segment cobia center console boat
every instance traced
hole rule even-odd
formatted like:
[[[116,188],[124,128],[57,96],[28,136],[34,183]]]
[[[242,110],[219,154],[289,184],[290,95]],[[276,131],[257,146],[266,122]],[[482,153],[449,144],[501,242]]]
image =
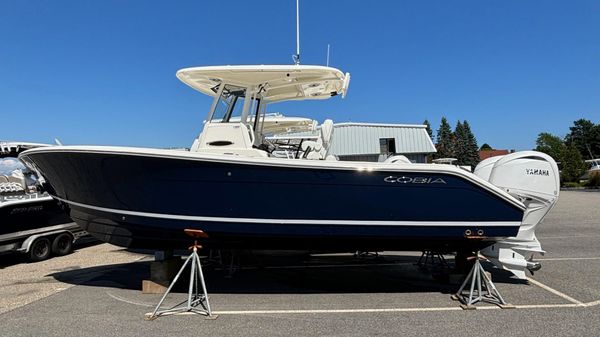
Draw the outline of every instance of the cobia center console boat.
[[[213,98],[202,132],[193,142],[190,151],[98,146],[59,146],[29,150],[21,155],[22,160],[45,177],[50,195],[69,205],[71,217],[90,233],[101,240],[125,247],[164,249],[185,245],[189,241],[182,232],[186,228],[198,228],[209,235],[202,243],[207,248],[237,247],[260,249],[324,249],[333,251],[432,250],[447,252],[484,250],[496,263],[523,278],[525,269],[538,267],[530,258],[532,254],[543,252],[535,236],[535,228],[557,200],[559,192],[558,170],[555,162],[546,154],[530,151],[515,153],[482,162],[472,173],[451,165],[413,164],[405,160],[389,160],[381,163],[339,161],[328,153],[334,124],[327,119],[318,129],[318,135],[294,144],[274,142],[265,129],[267,108],[278,102],[320,100],[346,96],[350,75],[332,67],[299,65],[259,65],[254,66],[221,66],[186,68],[177,72],[177,77],[190,87]]]

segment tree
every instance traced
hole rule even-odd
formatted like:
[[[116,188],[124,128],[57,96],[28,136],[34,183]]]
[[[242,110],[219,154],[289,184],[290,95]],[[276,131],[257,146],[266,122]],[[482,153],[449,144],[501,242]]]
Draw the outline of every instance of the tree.
[[[467,153],[467,148],[466,139],[467,137],[463,125],[460,120],[457,123],[454,131],[453,140],[454,156],[457,160],[457,165],[466,165],[465,161]]]
[[[465,152],[464,165],[469,165],[473,168],[480,162],[478,147],[476,138],[471,129],[469,123],[465,120],[463,123],[463,129],[465,140]]]
[[[452,157],[454,152],[453,148],[452,139],[452,131],[450,126],[446,118],[442,117],[439,129],[437,131],[437,142],[436,146],[437,152],[436,158],[445,158]]]
[[[558,162],[562,162],[566,150],[566,146],[560,137],[547,133],[543,132],[538,135],[536,142],[536,146],[535,150],[541,152],[545,153],[551,156],[554,160]]]
[[[583,157],[589,159],[594,159],[591,157],[600,155],[600,125],[596,125],[588,119],[580,119],[573,122],[573,127],[570,127],[570,133],[565,138],[565,143],[573,143],[574,145]]]
[[[423,122],[423,126],[424,125],[426,126],[426,130],[429,136],[432,140],[433,142],[433,135],[432,131],[431,126],[428,120],[427,119]]]
[[[563,182],[578,182],[580,177],[583,175],[586,169],[586,166],[582,159],[581,155],[574,143],[570,143],[570,144],[566,146],[562,162],[562,168],[561,175]]]
[[[464,122],[458,121],[454,133],[453,141],[454,155],[457,160],[457,165],[465,165],[475,167],[479,162],[479,151],[476,139],[470,128],[469,123],[465,120]]]
[[[480,150],[483,151],[490,151],[494,149],[489,145],[490,144],[485,143],[481,146]]]

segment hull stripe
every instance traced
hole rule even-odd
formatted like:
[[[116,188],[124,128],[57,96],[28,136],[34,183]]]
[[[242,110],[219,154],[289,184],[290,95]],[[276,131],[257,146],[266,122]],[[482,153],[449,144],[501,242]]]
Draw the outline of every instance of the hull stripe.
[[[292,224],[315,225],[354,225],[405,226],[427,226],[476,227],[493,227],[520,226],[521,222],[505,221],[453,221],[449,222],[433,221],[420,222],[410,221],[381,221],[359,220],[329,220],[307,219],[280,219],[258,218],[240,218],[220,217],[200,216],[180,215],[156,213],[132,211],[107,208],[84,204],[67,200],[54,196],[54,198],[71,205],[103,212],[125,215],[165,219],[193,221],[237,223],[276,224]]]

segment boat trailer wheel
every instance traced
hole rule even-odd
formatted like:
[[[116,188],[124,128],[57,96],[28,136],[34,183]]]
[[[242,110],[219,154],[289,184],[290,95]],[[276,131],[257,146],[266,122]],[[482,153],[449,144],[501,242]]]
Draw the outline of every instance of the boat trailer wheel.
[[[54,238],[52,245],[52,253],[57,254],[55,255],[61,256],[66,255],[72,252],[73,237],[67,233],[63,233]]]
[[[30,250],[30,261],[36,262],[44,260],[50,257],[51,249],[51,244],[49,239],[41,237],[35,240],[32,244]]]

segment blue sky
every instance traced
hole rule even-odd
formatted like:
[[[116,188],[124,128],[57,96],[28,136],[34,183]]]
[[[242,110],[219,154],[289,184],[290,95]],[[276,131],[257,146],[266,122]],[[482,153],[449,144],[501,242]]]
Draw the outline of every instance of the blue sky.
[[[344,101],[339,97],[323,102],[301,102],[273,105],[271,111],[337,121],[401,123],[420,123],[427,118],[436,130],[441,116],[446,116],[454,127],[457,120],[468,120],[480,144],[486,142],[497,148],[531,149],[538,133],[544,131],[564,136],[573,120],[584,117],[600,124],[600,1],[331,1],[301,0],[301,42],[302,64],[325,64],[327,43],[331,44],[331,65],[353,74],[348,95]],[[179,82],[174,75],[178,69],[191,66],[230,64],[290,64],[295,50],[295,0],[251,1],[23,1],[0,1],[0,139],[49,142],[58,137],[64,144],[90,144],[162,147],[189,146],[201,127],[211,100]]]

